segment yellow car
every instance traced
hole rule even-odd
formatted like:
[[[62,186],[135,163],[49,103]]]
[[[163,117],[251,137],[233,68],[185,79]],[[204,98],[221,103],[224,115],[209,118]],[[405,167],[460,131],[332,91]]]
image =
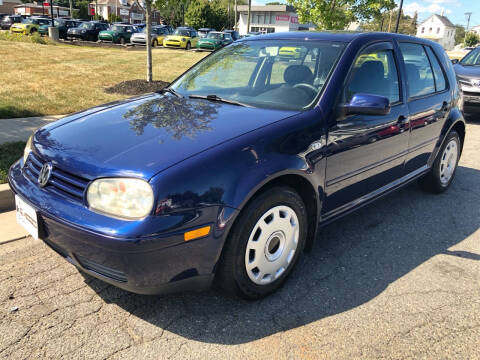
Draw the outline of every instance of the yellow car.
[[[288,58],[299,59],[301,55],[301,48],[297,47],[280,47],[278,55],[282,57]]]
[[[188,50],[192,48],[196,48],[199,38],[196,31],[191,28],[182,27],[178,27],[172,35],[168,35],[163,41],[163,47],[182,48]]]
[[[47,18],[43,18],[31,17],[29,18],[23,19],[21,23],[17,23],[13,24],[10,28],[10,32],[13,33],[20,33],[25,35],[32,34],[38,30],[41,24],[42,25],[47,25],[51,24],[51,20]]]

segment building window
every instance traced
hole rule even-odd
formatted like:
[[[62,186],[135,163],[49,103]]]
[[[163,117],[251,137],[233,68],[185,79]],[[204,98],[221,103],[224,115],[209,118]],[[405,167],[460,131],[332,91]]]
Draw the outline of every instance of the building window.
[[[429,28],[429,33],[433,32],[432,31],[432,28]]]
[[[438,26],[437,30],[437,34],[441,33],[440,32],[440,28]]]
[[[423,26],[421,29],[421,33],[423,34],[425,30],[425,29]]]

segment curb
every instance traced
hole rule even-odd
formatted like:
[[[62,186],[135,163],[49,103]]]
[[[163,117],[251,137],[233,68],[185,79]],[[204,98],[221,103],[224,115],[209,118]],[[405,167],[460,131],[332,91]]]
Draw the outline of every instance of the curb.
[[[0,187],[0,213],[3,212],[13,210],[15,209],[15,204],[14,195],[9,186],[9,184],[1,184]]]

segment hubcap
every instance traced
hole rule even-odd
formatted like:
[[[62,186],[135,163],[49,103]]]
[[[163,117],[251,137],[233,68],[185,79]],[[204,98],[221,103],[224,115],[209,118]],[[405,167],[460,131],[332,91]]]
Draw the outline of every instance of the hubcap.
[[[261,285],[269,284],[279,278],[291,264],[298,245],[299,233],[299,223],[298,218],[294,210],[287,206],[275,206],[262,215],[255,225],[251,233],[247,244],[245,256],[245,264],[247,273],[250,279],[255,283]]]
[[[458,154],[458,148],[457,143],[453,138],[446,146],[441,158],[440,165],[440,179],[441,183],[445,185],[449,183],[454,173],[457,164]]]

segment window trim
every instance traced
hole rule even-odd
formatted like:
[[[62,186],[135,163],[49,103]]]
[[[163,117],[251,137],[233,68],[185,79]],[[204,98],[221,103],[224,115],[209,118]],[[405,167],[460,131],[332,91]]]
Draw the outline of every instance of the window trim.
[[[408,85],[406,86],[407,94],[407,102],[414,101],[425,98],[430,96],[437,95],[450,91],[450,84],[444,68],[443,68],[442,64],[439,60],[437,55],[434,49],[429,45],[424,44],[419,42],[409,41],[398,41],[399,51],[401,55],[401,59],[405,68],[405,62],[402,51],[400,47],[401,43],[406,43],[418,45],[423,48],[429,62],[430,68],[431,68],[434,81],[434,85],[435,91],[431,93],[415,96],[411,97]],[[433,74],[433,69],[425,47],[429,46],[435,56],[442,70],[446,83],[445,89],[441,91],[437,91],[436,88],[435,78]],[[408,83],[408,76],[405,69],[405,76]]]
[[[354,59],[351,64],[348,72],[345,78],[344,84],[342,85],[342,89],[339,93],[339,101],[335,102],[337,103],[336,107],[343,102],[343,96],[346,88],[350,82],[355,64],[357,59],[363,52],[368,50],[369,48],[379,46],[378,52],[379,51],[391,50],[396,68],[398,81],[399,93],[399,100],[393,103],[390,103],[391,108],[392,107],[404,104],[402,75],[399,70],[400,70],[400,65],[397,58],[398,52],[397,53],[393,41],[390,39],[383,39],[373,42],[369,43],[359,49],[355,55]]]

